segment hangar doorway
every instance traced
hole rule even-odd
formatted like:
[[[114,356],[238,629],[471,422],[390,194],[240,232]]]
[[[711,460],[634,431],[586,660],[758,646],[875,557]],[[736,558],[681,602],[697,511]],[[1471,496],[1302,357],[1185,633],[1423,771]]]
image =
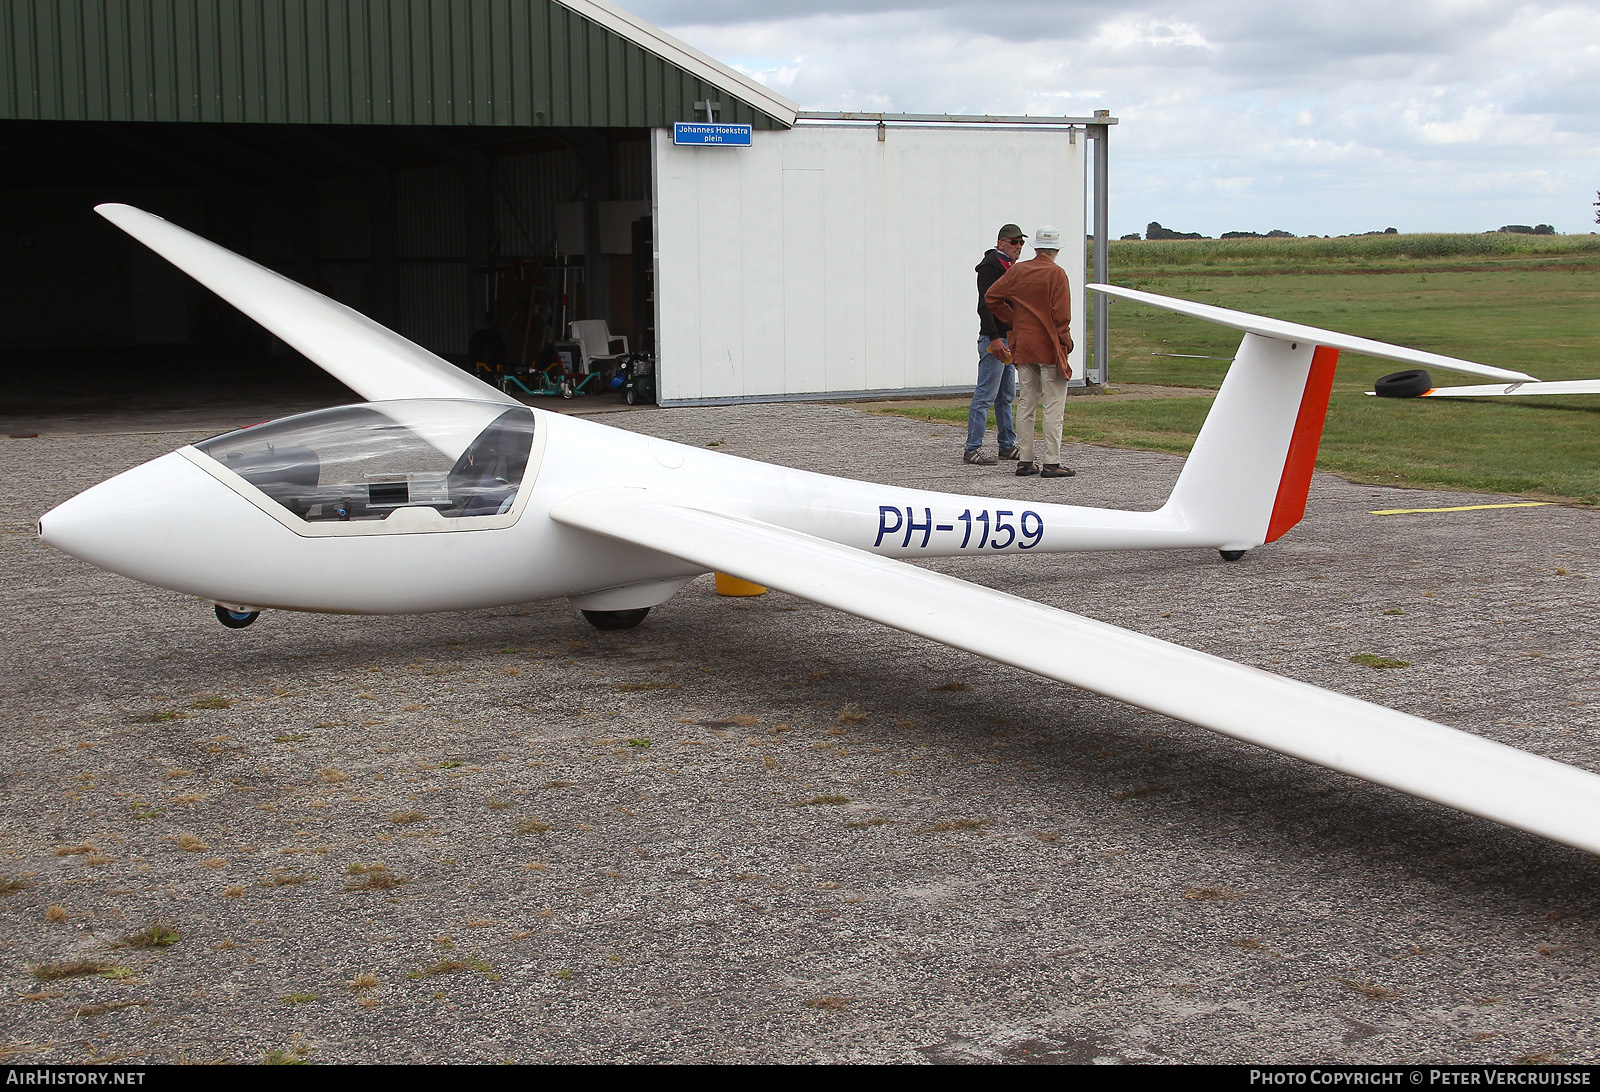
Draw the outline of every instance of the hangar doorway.
[[[176,124],[0,121],[0,153],[17,165],[0,204],[0,368],[8,410],[26,412],[29,406],[156,404],[219,392],[268,398],[302,392],[325,403],[343,390],[203,288],[93,214],[94,204],[118,200],[150,210],[368,314],[443,357],[470,369],[487,342],[499,346],[494,362],[528,362],[568,335],[573,319],[602,319],[636,351],[652,348],[649,130]]]

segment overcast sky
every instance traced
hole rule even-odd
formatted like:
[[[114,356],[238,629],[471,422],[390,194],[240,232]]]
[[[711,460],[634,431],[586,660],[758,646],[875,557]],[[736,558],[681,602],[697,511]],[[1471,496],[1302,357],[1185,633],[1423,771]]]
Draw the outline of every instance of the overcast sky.
[[[1113,236],[1143,230],[1148,221],[1214,236],[1227,230],[1338,234],[1397,227],[1400,231],[1483,231],[1508,223],[1549,223],[1564,234],[1596,231],[1594,200],[1600,185],[1600,1],[1420,0],[902,0],[622,0],[622,6],[812,110],[1080,115],[1107,108],[1121,123],[1112,130],[1110,220]]]

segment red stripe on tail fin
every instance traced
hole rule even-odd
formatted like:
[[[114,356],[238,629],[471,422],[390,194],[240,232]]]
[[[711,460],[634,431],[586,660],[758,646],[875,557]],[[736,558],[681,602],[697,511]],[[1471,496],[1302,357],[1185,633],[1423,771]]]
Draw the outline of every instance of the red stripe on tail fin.
[[[1314,351],[1311,365],[1265,539],[1267,543],[1275,541],[1300,521],[1304,514],[1313,469],[1325,421],[1339,350],[1319,345]]]

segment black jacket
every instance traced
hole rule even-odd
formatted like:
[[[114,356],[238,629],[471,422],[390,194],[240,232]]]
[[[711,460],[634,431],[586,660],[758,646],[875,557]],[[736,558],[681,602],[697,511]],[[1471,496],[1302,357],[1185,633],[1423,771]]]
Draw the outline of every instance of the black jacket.
[[[1010,327],[995,316],[985,303],[985,292],[1007,271],[999,250],[990,249],[974,269],[977,275],[977,312],[980,318],[980,335],[992,338],[1002,338],[1008,335]]]

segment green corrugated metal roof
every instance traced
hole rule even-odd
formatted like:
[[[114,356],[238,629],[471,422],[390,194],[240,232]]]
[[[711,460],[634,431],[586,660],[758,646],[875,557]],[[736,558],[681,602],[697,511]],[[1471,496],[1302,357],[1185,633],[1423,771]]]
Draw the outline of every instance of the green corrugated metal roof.
[[[0,118],[27,120],[148,121],[394,125],[660,127],[695,118],[693,102],[709,98],[723,103],[718,120],[786,128],[793,116],[787,102],[602,2],[546,0],[3,0],[0,4]]]

